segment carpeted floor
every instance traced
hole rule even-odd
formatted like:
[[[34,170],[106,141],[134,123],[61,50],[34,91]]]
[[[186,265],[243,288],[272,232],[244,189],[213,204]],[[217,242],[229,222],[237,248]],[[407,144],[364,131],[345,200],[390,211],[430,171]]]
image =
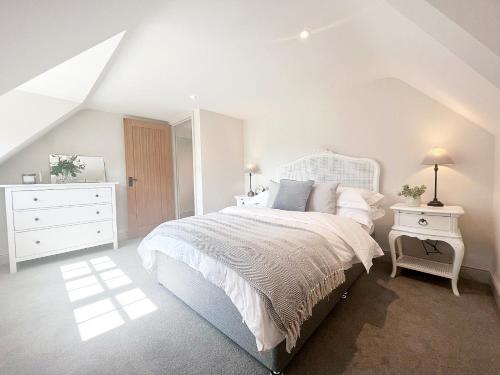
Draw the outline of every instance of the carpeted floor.
[[[30,262],[20,266],[17,274],[9,275],[5,266],[0,272],[0,374],[268,374],[267,370],[159,285],[143,269],[135,251],[138,241],[130,241],[119,250],[97,249]],[[348,300],[339,304],[284,372],[288,375],[302,374],[500,374],[500,316],[487,286],[464,280],[458,283],[462,296],[458,298],[452,294],[447,280],[410,272],[402,272],[397,279],[389,279],[390,265],[382,262],[376,264],[370,275],[363,275],[353,287]]]

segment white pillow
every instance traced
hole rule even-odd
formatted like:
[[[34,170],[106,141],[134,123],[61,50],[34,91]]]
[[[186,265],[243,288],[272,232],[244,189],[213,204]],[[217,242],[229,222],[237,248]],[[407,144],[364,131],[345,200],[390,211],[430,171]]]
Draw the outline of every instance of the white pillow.
[[[339,187],[337,190],[337,207],[354,208],[356,209],[369,210],[371,206],[377,205],[384,197],[382,194],[364,189],[344,187]]]
[[[374,206],[376,207],[371,207],[369,212],[372,219],[372,220],[376,220],[381,218],[386,215],[384,214],[386,213],[384,209],[380,206]]]
[[[374,224],[370,214],[368,210],[352,208],[337,207],[337,215],[350,218],[359,223],[368,227],[370,227]]]

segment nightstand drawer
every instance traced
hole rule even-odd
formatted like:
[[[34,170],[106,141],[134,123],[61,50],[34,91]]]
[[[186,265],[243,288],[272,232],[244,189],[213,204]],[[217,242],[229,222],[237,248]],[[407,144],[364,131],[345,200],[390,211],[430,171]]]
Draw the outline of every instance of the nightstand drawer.
[[[250,197],[242,195],[240,196],[235,196],[237,206],[240,207],[257,207],[266,205],[262,201],[259,196]]]
[[[435,230],[439,231],[450,232],[452,228],[451,216],[441,215],[433,215],[431,214],[419,213],[399,212],[399,226],[425,229],[430,230]]]

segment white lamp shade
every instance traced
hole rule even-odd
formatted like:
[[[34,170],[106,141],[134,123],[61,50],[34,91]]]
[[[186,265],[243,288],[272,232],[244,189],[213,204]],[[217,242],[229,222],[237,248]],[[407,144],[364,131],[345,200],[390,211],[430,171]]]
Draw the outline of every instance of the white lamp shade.
[[[422,164],[427,165],[433,165],[438,164],[436,165],[454,164],[454,162],[450,155],[448,153],[446,149],[442,148],[431,148],[427,153],[422,162]]]
[[[247,173],[257,173],[259,170],[258,166],[255,164],[247,164],[244,170],[246,174]]]

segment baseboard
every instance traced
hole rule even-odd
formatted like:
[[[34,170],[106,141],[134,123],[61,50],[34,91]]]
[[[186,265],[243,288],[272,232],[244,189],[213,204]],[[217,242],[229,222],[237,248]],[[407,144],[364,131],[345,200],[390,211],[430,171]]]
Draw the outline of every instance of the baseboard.
[[[491,272],[490,279],[490,283],[493,295],[496,302],[498,308],[500,309],[500,280],[492,273]]]

